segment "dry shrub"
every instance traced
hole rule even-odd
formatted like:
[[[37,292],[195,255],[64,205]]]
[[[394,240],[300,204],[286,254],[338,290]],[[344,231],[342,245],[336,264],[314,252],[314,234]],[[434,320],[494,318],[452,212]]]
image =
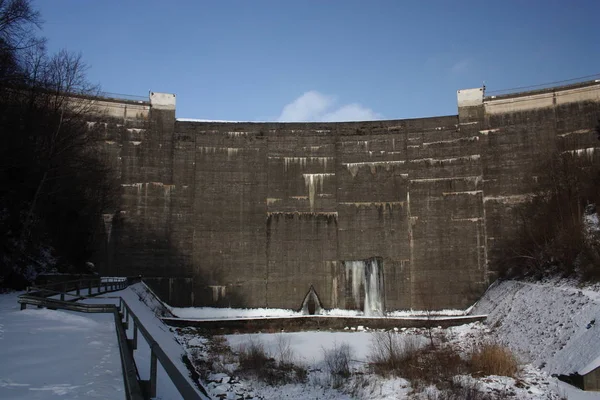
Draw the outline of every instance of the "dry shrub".
[[[337,388],[341,387],[346,379],[351,376],[350,364],[353,352],[351,346],[346,343],[339,344],[341,345],[334,344],[334,347],[330,349],[323,349],[324,353],[324,359],[326,371],[329,375],[331,384],[332,387]]]
[[[222,336],[209,336],[207,339],[205,348],[192,349],[192,358],[203,379],[208,379],[209,373],[228,373],[232,372],[226,366],[234,361],[234,356],[232,351],[227,342],[226,338]]]
[[[518,362],[511,350],[504,346],[494,343],[484,343],[474,350],[470,357],[470,364],[473,375],[485,376],[489,375],[493,375],[513,377],[518,373]]]
[[[402,335],[393,331],[388,331],[384,332],[373,332],[371,339],[371,352],[368,358],[370,363],[374,368],[375,372],[381,375],[390,374],[394,373],[406,359],[411,358],[414,353],[420,348],[418,337]]]
[[[430,346],[423,346],[419,337],[403,335],[392,332],[375,332],[372,338],[371,352],[369,356],[369,362],[375,373],[382,375],[395,375],[411,381],[414,387],[433,385],[440,387],[449,385],[453,376],[467,372],[467,364],[460,356],[459,351],[449,344],[444,344],[436,347]]]
[[[238,357],[241,370],[252,371],[257,371],[267,364],[271,357],[267,353],[262,342],[250,339],[248,343],[242,344],[239,348]]]
[[[295,354],[291,345],[291,341],[290,337],[283,334],[279,333],[276,340],[276,357],[280,364],[293,364],[295,360]]]
[[[239,374],[254,377],[270,385],[278,385],[292,383],[305,382],[307,378],[307,373],[306,369],[293,363],[294,357],[289,340],[279,335],[277,346],[277,360],[267,352],[262,342],[250,339],[248,343],[241,345],[238,352]]]
[[[454,379],[447,388],[439,392],[427,395],[427,400],[496,400],[515,399],[515,393],[507,390],[499,390],[492,393],[487,393],[480,390],[479,386],[475,381],[461,382]]]

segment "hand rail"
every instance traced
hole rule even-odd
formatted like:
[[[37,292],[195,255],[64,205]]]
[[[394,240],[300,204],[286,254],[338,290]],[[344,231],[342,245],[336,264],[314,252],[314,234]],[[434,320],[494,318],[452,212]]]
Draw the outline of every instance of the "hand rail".
[[[21,309],[25,309],[27,304],[54,309],[61,309],[79,312],[92,313],[113,313],[115,318],[115,324],[121,359],[125,388],[127,399],[134,400],[141,400],[156,397],[157,369],[157,361],[159,361],[168,376],[184,399],[198,400],[203,399],[155,340],[149,332],[122,297],[119,297],[119,306],[112,304],[87,304],[77,303],[37,296],[35,292],[20,295],[18,301],[21,305]],[[151,357],[150,380],[141,380],[138,373],[133,355],[137,347],[138,330],[150,347]],[[133,339],[127,339],[127,331],[130,317],[133,322]],[[205,388],[198,383],[198,387],[203,394],[210,397]],[[122,281],[119,286],[127,287],[127,281]]]
[[[157,372],[156,363],[158,359],[169,377],[184,399],[200,399],[196,391],[187,380],[144,326],[136,315],[122,298],[120,298],[120,309],[123,309],[125,314],[125,326],[127,326],[129,321],[129,316],[133,321],[134,336],[132,348],[137,348],[137,330],[139,330],[151,349],[151,375],[149,381],[142,381],[143,384],[147,386],[150,397],[156,397],[156,388]],[[198,388],[207,396],[209,396],[207,391],[201,386]]]

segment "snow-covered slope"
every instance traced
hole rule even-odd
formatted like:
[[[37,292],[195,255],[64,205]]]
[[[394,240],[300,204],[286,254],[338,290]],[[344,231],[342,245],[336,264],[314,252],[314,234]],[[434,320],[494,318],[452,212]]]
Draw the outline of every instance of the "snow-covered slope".
[[[600,336],[600,292],[580,289],[569,283],[553,282],[545,284],[511,281],[504,281],[490,288],[471,312],[478,314],[488,314],[487,322],[498,339],[504,342],[520,354],[524,362],[529,362],[551,374],[569,374],[575,372],[584,373],[588,370],[593,369],[595,360],[600,363],[600,348],[597,343]]]

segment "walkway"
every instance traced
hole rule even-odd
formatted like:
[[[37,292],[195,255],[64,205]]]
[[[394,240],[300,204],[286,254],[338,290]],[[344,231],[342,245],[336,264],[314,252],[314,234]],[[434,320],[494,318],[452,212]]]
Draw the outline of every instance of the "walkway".
[[[17,299],[20,293],[0,294],[0,399],[77,399],[86,398],[125,399],[123,376],[113,314],[86,314],[68,311],[41,309],[31,307],[21,311]]]

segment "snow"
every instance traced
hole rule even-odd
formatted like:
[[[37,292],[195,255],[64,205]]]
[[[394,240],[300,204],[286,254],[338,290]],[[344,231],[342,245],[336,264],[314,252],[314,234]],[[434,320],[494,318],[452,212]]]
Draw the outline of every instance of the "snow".
[[[287,341],[301,363],[319,364],[324,361],[324,349],[332,348],[336,344],[346,343],[350,345],[354,351],[354,359],[363,362],[367,359],[371,337],[371,333],[365,331],[359,332],[320,332],[310,331],[308,332],[299,332],[268,334],[251,334],[229,335],[225,336],[231,348],[236,349],[246,343],[253,341],[259,341],[263,343],[267,351],[272,354],[276,354],[278,345],[281,340]]]
[[[433,386],[417,389],[412,387],[410,382],[401,378],[380,377],[371,373],[366,368],[372,343],[373,333],[364,331],[342,332],[312,332],[230,335],[224,336],[234,353],[242,347],[251,343],[261,342],[267,352],[277,360],[283,346],[290,346],[295,364],[306,367],[308,374],[307,381],[303,383],[288,384],[280,386],[271,386],[253,379],[241,379],[236,376],[236,363],[224,365],[225,370],[209,374],[207,388],[213,396],[221,394],[228,400],[242,395],[257,399],[285,398],[298,400],[307,398],[334,399],[366,398],[371,399],[428,399],[443,398],[440,391]],[[494,376],[475,378],[466,375],[454,377],[456,381],[467,383],[481,391],[492,395],[506,394],[508,398],[537,400],[538,399],[559,400],[567,392],[570,399],[588,399],[599,398],[571,387],[565,387],[556,379],[530,365],[524,365],[517,378]],[[324,351],[345,343],[352,347],[351,367],[352,374],[339,389],[332,388],[324,363]],[[472,323],[443,330],[434,328],[434,336],[445,335],[446,340],[456,345],[464,355],[468,354],[474,344],[490,334],[490,329],[481,323]],[[205,347],[206,340],[193,331],[182,329],[177,334],[190,353]],[[424,329],[407,328],[396,331],[400,338],[412,338],[417,344],[426,345],[429,340]]]
[[[486,324],[472,323],[446,329],[434,328],[434,335],[443,335],[466,355],[475,343],[485,340],[497,341],[506,345],[516,352],[523,364],[517,378],[494,376],[479,378],[463,375],[454,377],[455,381],[475,386],[478,390],[492,394],[506,394],[515,399],[562,399],[578,400],[599,399],[600,393],[585,392],[552,378],[550,374],[586,373],[600,364],[600,349],[597,345],[600,329],[596,321],[600,316],[600,292],[598,287],[577,288],[573,282],[553,280],[540,283],[507,281],[492,286],[472,309],[471,314],[489,314]],[[125,398],[119,351],[112,314],[85,314],[65,311],[29,308],[20,312],[17,300],[18,292],[0,296],[0,399]],[[232,370],[210,373],[205,383],[211,395],[222,395],[227,399],[238,398],[240,394],[254,398],[323,399],[369,398],[386,400],[399,398],[432,399],[441,394],[434,386],[416,389],[405,379],[377,377],[365,369],[371,344],[372,331],[364,328],[335,332],[325,331],[231,335],[226,336],[227,343],[235,350],[249,341],[260,341],[271,354],[276,355],[282,343],[289,343],[295,362],[306,367],[308,372],[308,382],[273,386],[254,380],[245,380],[234,377],[235,365],[227,367]],[[182,355],[194,349],[201,349],[207,339],[197,334],[178,330],[177,335],[157,317],[164,306],[140,283],[109,296],[86,299],[86,303],[118,303],[118,295],[125,300],[184,376],[191,381],[188,370],[182,360]],[[171,308],[179,316],[210,319],[233,318],[263,318],[302,316],[298,311],[277,309],[259,309]],[[339,390],[332,387],[324,367],[324,350],[347,342],[353,350],[351,366],[353,374]],[[134,356],[142,379],[149,377],[150,350],[140,334]],[[182,398],[158,363],[158,399]],[[395,331],[402,337],[416,336],[424,344],[427,340],[425,330],[410,328]],[[391,312],[387,316],[404,317],[427,317],[430,313],[412,310]],[[330,310],[323,315],[344,315],[361,317],[360,311]],[[443,310],[438,318],[464,315],[464,310]],[[131,322],[127,337],[132,338],[133,331]]]
[[[584,373],[594,368],[600,360],[600,347],[596,346],[600,332],[600,325],[594,322],[600,320],[600,293],[592,290],[581,289],[568,285],[561,286],[557,281],[545,284],[511,281],[505,281],[489,290],[473,309],[474,313],[488,313],[488,324],[493,327],[495,335],[519,353],[524,361],[532,364],[551,374],[570,374],[576,372]]]
[[[189,371],[181,358],[186,353],[180,344],[176,341],[170,328],[165,325],[157,316],[154,311],[158,304],[154,297],[148,295],[146,286],[142,283],[137,283],[121,291],[113,292],[111,296],[90,298],[82,302],[89,303],[112,303],[118,306],[119,296],[124,299],[134,313],[182,374],[189,381],[192,386],[197,387],[189,375]],[[134,356],[137,368],[142,379],[149,379],[150,373],[150,348],[140,333],[138,337],[138,349],[134,352]],[[158,398],[167,399],[177,399],[181,396],[162,367],[158,362],[157,393]],[[133,324],[131,321],[127,333],[128,338],[133,338]],[[113,327],[113,334],[116,338]]]
[[[113,313],[88,314],[66,311],[30,308],[21,311],[16,299],[20,293],[0,294],[0,385],[0,399],[70,399],[89,398],[116,399],[125,398],[123,377]],[[195,386],[181,357],[185,351],[174,339],[173,333],[158,319],[153,310],[158,304],[155,297],[147,295],[144,284],[136,284],[109,296],[89,298],[82,302],[90,304],[118,304],[120,296],[124,299],[183,375]],[[138,338],[138,349],[133,353],[141,379],[148,379],[150,371],[150,348],[139,333]],[[181,396],[159,363],[158,368],[157,399],[177,399]],[[129,323],[128,338],[133,338],[133,323]]]
[[[0,399],[54,399],[98,398],[125,399],[122,370],[113,314],[84,314],[66,311],[31,308],[21,311],[16,299],[20,293],[0,294],[0,367]]]
[[[584,392],[549,375],[554,374],[584,373],[600,364],[600,349],[596,344],[599,332],[595,322],[600,316],[600,292],[597,287],[580,288],[567,281],[552,281],[540,283],[507,281],[492,286],[478,303],[467,310],[442,310],[437,318],[446,318],[451,315],[460,316],[466,314],[490,314],[486,323],[472,323],[445,329],[434,328],[435,334],[445,333],[447,340],[458,348],[466,356],[477,342],[490,341],[501,343],[511,348],[522,362],[519,374],[516,378],[493,376],[478,378],[456,375],[455,380],[491,395],[503,395],[517,399],[600,399],[600,393]],[[288,342],[298,363],[308,369],[308,382],[272,387],[260,382],[235,378],[235,365],[228,365],[229,371],[209,375],[209,390],[213,395],[222,394],[228,399],[245,392],[255,398],[275,398],[302,399],[306,398],[343,399],[360,397],[382,399],[402,398],[431,399],[444,396],[436,387],[414,389],[408,381],[400,378],[391,379],[375,376],[364,369],[367,362],[373,331],[365,328],[336,332],[303,332],[226,335],[227,342],[234,352],[249,342],[261,342],[267,351],[275,357],[281,342]],[[324,350],[346,342],[353,348],[352,368],[355,372],[340,389],[332,389],[323,370]],[[232,316],[242,318],[278,316],[299,316],[296,312],[289,310],[257,310],[203,309],[200,314],[188,309],[189,315],[217,318]],[[204,338],[180,331],[178,335],[189,351],[202,345]],[[419,316],[427,317],[430,313],[412,310],[391,312],[387,316],[414,318]],[[322,315],[362,316],[362,312],[347,310],[327,310]],[[397,331],[400,336],[415,335],[423,340],[427,336],[423,330],[411,328]]]

